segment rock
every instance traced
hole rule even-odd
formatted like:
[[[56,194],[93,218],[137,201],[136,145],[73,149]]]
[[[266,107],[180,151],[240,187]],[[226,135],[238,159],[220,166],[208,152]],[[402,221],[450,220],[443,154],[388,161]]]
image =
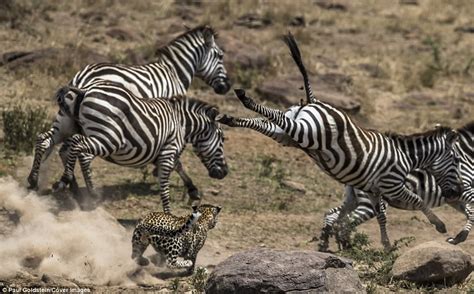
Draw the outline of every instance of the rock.
[[[284,180],[280,183],[284,186],[290,189],[303,193],[303,194],[306,193],[306,190],[303,184],[289,180]]]
[[[473,26],[469,26],[468,25],[464,26],[460,26],[455,28],[456,33],[457,32],[466,33],[474,33],[474,24]]]
[[[55,275],[43,274],[41,278],[41,281],[45,283],[48,286],[54,286],[66,288],[78,288],[78,285],[60,276]]]
[[[288,292],[309,293],[315,292],[360,293],[365,291],[357,274],[353,269],[350,261],[331,254],[313,251],[284,251],[269,249],[256,249],[235,254],[216,266],[209,278],[206,285],[206,293],[284,293]]]
[[[261,28],[271,25],[272,22],[271,19],[263,17],[257,14],[253,13],[248,13],[239,17],[234,23],[235,25],[240,26],[245,26],[245,27],[254,29]]]
[[[321,8],[328,10],[346,11],[347,9],[347,8],[344,4],[333,2],[335,1],[329,0],[317,0],[319,1],[315,1],[315,4]]]
[[[353,114],[358,112],[361,106],[357,98],[346,92],[353,80],[350,77],[339,74],[325,74],[310,78],[315,96],[320,100]],[[299,103],[301,99],[306,99],[305,92],[303,86],[303,79],[299,76],[286,76],[273,78],[262,82],[255,90],[265,99],[288,107]]]
[[[251,69],[249,68],[261,69],[269,65],[269,58],[263,53],[261,49],[255,46],[242,42],[238,37],[233,35],[229,32],[222,32],[217,40],[218,45],[225,51],[224,58],[224,62],[226,67],[230,73],[235,72],[236,69],[244,70]]]
[[[77,48],[49,48],[30,51],[16,51],[4,53],[1,59],[0,65],[6,66],[9,69],[15,69],[25,67],[33,67],[31,66],[49,68],[57,64],[58,68],[64,67],[67,65],[84,66],[87,64],[92,63],[105,62],[110,60],[105,56],[97,53],[86,47],[79,47]],[[77,68],[78,71],[81,68]]]
[[[306,22],[304,16],[296,16],[292,18],[289,23],[290,26],[303,26],[303,28],[306,24]]]
[[[461,282],[469,276],[474,269],[471,256],[460,248],[454,245],[430,241],[412,248],[400,256],[395,262],[392,269],[392,274],[394,278],[419,283],[445,283],[449,285]]]
[[[411,5],[415,6],[419,5],[418,0],[401,0],[398,2],[402,5]]]
[[[130,32],[124,29],[120,28],[111,28],[105,33],[110,37],[116,39],[120,41],[132,41],[136,39],[134,35]]]

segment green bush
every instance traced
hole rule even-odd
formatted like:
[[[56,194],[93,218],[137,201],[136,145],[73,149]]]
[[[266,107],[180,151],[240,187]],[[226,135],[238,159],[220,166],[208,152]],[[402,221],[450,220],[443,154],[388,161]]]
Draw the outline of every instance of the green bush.
[[[41,107],[24,106],[16,105],[2,111],[3,128],[4,136],[4,144],[5,148],[18,152],[25,152],[29,154],[32,152],[36,141],[36,138],[39,133],[47,131],[50,127],[51,123],[45,108]]]

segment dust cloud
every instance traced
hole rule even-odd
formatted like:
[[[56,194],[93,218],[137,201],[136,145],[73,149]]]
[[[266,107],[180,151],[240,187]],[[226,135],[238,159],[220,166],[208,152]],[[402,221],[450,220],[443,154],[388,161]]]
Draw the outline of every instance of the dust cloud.
[[[98,208],[93,211],[64,211],[58,214],[53,213],[57,208],[53,199],[46,196],[40,196],[23,188],[11,177],[0,178],[0,207],[12,212],[16,211],[20,217],[19,222],[12,232],[1,238],[0,243],[0,258],[2,265],[0,269],[0,278],[8,278],[13,276],[19,271],[29,270],[41,274],[52,274],[74,279],[80,282],[101,285],[134,285],[138,283],[153,284],[160,281],[143,270],[137,271],[138,267],[131,258],[131,232],[122,227],[119,223],[102,208]]]

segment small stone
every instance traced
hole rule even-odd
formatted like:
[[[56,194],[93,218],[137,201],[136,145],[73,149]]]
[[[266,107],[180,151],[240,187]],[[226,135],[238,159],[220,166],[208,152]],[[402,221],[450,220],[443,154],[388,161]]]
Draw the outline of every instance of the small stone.
[[[305,192],[306,194],[306,190],[303,184],[289,180],[284,180],[280,183],[286,187],[304,194]]]

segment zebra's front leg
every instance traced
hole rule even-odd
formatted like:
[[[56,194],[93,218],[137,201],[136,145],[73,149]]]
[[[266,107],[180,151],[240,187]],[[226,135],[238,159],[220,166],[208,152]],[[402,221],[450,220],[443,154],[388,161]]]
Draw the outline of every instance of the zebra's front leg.
[[[388,235],[386,227],[386,207],[385,203],[382,198],[380,198],[379,209],[378,208],[377,219],[377,223],[378,221],[381,237],[381,242],[384,247],[385,251],[390,251],[392,247],[391,248],[391,243],[389,238]]]
[[[155,164],[158,170],[158,179],[160,187],[161,198],[163,209],[165,213],[171,213],[170,201],[169,192],[169,180],[171,172],[174,170],[177,161],[182,150],[182,146],[180,146],[176,139],[175,142],[168,143],[168,146],[163,147],[158,156],[157,162]]]
[[[193,183],[192,179],[187,175],[179,159],[176,162],[176,170],[182,180],[184,184],[187,189],[187,192],[190,198],[190,200],[199,200],[202,198],[201,197],[197,188]]]
[[[69,145],[64,172],[59,182],[56,182],[53,186],[53,191],[58,191],[66,188],[70,184],[74,177],[74,170],[75,164],[78,158],[82,154],[87,154],[93,157],[97,156],[106,157],[110,155],[110,146],[106,147],[96,139],[91,137],[87,137],[79,134],[77,134],[68,139]]]
[[[333,228],[334,224],[339,218],[341,207],[341,206],[330,209],[325,215],[324,220],[324,224],[319,237],[318,250],[318,251],[323,252],[327,252],[329,247],[329,239],[330,237],[333,233]]]
[[[36,142],[35,147],[33,164],[29,175],[27,180],[29,184],[28,189],[38,190],[38,180],[41,163],[44,159],[46,159],[53,147],[53,134],[54,130],[52,129],[44,133],[38,134]],[[46,150],[50,151],[44,157]]]
[[[458,244],[464,242],[467,238],[474,223],[474,210],[469,203],[464,205],[466,206],[462,207],[451,205],[454,207],[459,211],[465,213],[468,219],[468,220],[466,224],[460,232],[453,238],[451,237],[447,239],[447,243],[448,242],[452,244]]]

